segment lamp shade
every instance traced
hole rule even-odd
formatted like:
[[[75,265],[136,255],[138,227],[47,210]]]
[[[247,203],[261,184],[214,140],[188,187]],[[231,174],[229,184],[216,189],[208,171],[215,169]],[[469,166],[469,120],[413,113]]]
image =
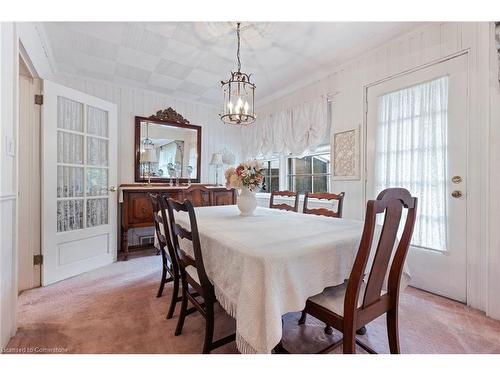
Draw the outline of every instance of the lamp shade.
[[[228,165],[232,165],[235,164],[235,155],[229,151],[225,151],[222,156],[222,160],[224,164]]]
[[[215,153],[212,155],[211,164],[214,165],[219,165],[217,166],[223,165],[222,156],[222,154],[220,153]]]
[[[158,161],[157,158],[156,150],[154,149],[146,149],[141,153],[140,158],[140,162],[143,163],[155,163]]]

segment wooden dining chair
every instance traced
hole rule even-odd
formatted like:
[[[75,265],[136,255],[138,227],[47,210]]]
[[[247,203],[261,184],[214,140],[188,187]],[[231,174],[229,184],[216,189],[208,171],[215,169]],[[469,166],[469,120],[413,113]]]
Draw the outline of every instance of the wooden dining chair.
[[[181,334],[186,316],[192,311],[187,308],[189,301],[194,307],[205,319],[205,335],[202,353],[209,353],[213,350],[230,342],[235,340],[235,334],[230,335],[213,342],[214,326],[214,306],[217,301],[215,294],[214,287],[207,276],[203,260],[197,222],[193,205],[188,199],[181,203],[168,198],[167,203],[171,230],[173,234],[173,242],[180,268],[180,272],[182,284],[182,297],[181,308],[178,323],[175,332],[176,337]],[[175,218],[179,211],[185,212],[189,215],[190,230],[187,229],[176,223]],[[191,241],[193,250],[193,257],[181,249],[179,243],[179,239],[185,239]]]
[[[159,248],[162,258],[162,273],[159,290],[158,289],[157,298],[161,297],[166,283],[173,281],[173,290],[170,304],[167,315],[167,319],[172,318],[175,309],[176,303],[181,301],[181,297],[179,296],[180,274],[179,267],[175,255],[173,244],[171,239],[170,230],[167,214],[166,195],[152,193],[148,194],[152,203],[155,230]]]
[[[185,198],[191,201],[193,206],[195,207],[212,206],[213,199],[213,195],[210,189],[203,185],[191,185],[186,189],[184,190],[184,194]]]
[[[328,193],[314,193],[306,192],[304,198],[303,213],[308,214],[312,214],[331,217],[341,218],[342,214],[343,202],[345,194],[344,191],[338,194]],[[322,200],[335,201],[337,202],[337,207],[336,211],[325,208],[308,208],[308,204],[310,198]]]
[[[308,299],[306,303],[305,312],[343,333],[343,339],[320,351],[326,352],[343,343],[343,353],[356,353],[356,343],[369,353],[376,353],[373,349],[356,339],[356,331],[386,312],[387,329],[390,353],[400,353],[400,348],[398,326],[398,316],[400,284],[404,264],[410,243],[415,223],[417,204],[417,198],[411,196],[407,189],[399,188],[389,188],[381,192],[376,199],[368,201],[363,232],[358,250],[351,273],[347,282],[339,286],[326,288],[323,292]],[[365,282],[367,272],[366,268],[370,256],[376,223],[377,214],[384,214],[384,222],[381,229],[371,268]],[[404,207],[407,212],[404,228],[399,242],[394,252],[398,231]],[[391,262],[386,290],[384,288],[384,281]]]
[[[274,190],[271,192],[270,203],[269,208],[276,209],[291,211],[298,212],[299,196],[299,194],[295,192],[287,191],[282,191]],[[295,199],[294,205],[293,206],[283,203],[274,203],[274,199],[276,196],[287,197],[291,197]]]

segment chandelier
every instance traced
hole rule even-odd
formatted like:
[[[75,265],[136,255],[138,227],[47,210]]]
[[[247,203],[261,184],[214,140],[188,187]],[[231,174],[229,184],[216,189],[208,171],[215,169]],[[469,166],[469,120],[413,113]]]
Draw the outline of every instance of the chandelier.
[[[255,86],[250,80],[251,75],[241,72],[240,49],[240,23],[237,23],[237,54],[238,68],[236,72],[231,72],[231,77],[226,81],[221,81],[224,98],[222,110],[220,117],[223,122],[227,124],[242,125],[247,125],[251,124],[255,121],[256,117],[254,110]]]

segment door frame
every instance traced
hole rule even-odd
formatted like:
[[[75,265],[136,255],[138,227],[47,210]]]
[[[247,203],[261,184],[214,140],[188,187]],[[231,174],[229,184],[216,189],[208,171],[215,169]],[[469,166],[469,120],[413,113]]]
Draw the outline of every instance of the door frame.
[[[17,242],[18,248],[18,265],[17,269],[18,283],[18,290],[20,283],[28,287],[23,289],[24,290],[35,288],[41,286],[41,265],[34,265],[34,255],[41,255],[41,249],[41,171],[41,106],[35,104],[34,99],[32,97],[34,109],[36,108],[38,119],[38,123],[34,126],[38,126],[38,134],[30,136],[32,142],[38,142],[38,158],[39,162],[38,167],[38,199],[28,202],[23,202],[19,199],[17,208],[18,212]],[[32,86],[38,85],[38,89],[34,90],[34,94],[41,94],[42,88],[42,82],[21,42],[19,42],[19,53],[18,66],[23,63],[28,71],[32,80]],[[21,205],[29,204],[29,212],[38,205],[38,215],[35,219],[38,224],[38,239],[35,238],[29,224],[19,222],[19,218],[21,211]],[[23,249],[19,246],[22,243],[21,236],[26,236],[31,237],[30,241],[38,241],[38,245],[36,249],[31,248]],[[16,165],[18,173],[18,180],[17,193],[19,197],[21,185],[19,187],[20,171],[29,166],[21,165],[20,157],[18,152]],[[31,275],[24,275],[21,269],[21,263],[22,261],[31,263]],[[19,87],[18,90],[17,111],[20,112],[21,108],[21,86],[19,82],[21,74],[19,69],[17,78]],[[20,141],[21,127],[21,116],[19,112],[18,117],[18,143],[16,149],[20,149],[19,145]],[[27,226],[26,231],[20,230],[23,224]],[[25,128],[28,125],[24,124]]]
[[[466,296],[467,304],[485,311],[484,300],[477,294],[482,285],[486,285],[486,275],[482,273],[482,263],[486,259],[487,248],[482,247],[481,237],[488,221],[488,212],[483,210],[484,202],[482,198],[487,199],[488,195],[487,183],[476,181],[477,177],[471,177],[471,170],[476,169],[479,162],[485,162],[481,154],[481,133],[475,137],[471,137],[471,125],[472,119],[476,118],[478,109],[472,110],[471,95],[471,71],[474,65],[473,57],[469,48],[418,66],[363,85],[363,119],[361,135],[361,146],[363,151],[361,156],[362,172],[362,182],[363,202],[367,201],[367,162],[366,158],[368,121],[368,92],[369,88],[393,79],[404,76],[428,67],[445,62],[459,56],[466,55],[468,64],[467,71],[467,116],[466,121],[467,153],[467,169],[466,176],[468,197],[467,201],[466,244],[466,283],[467,287]],[[363,216],[366,208],[363,204]]]

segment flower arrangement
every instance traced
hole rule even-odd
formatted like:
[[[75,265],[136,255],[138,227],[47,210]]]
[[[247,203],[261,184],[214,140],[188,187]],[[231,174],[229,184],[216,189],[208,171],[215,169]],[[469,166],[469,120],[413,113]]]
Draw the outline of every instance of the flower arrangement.
[[[227,169],[225,173],[226,183],[226,188],[247,188],[251,191],[255,191],[263,185],[264,179],[263,166],[261,162],[254,160],[250,160],[252,161],[247,161],[240,164],[235,168],[231,168]]]

